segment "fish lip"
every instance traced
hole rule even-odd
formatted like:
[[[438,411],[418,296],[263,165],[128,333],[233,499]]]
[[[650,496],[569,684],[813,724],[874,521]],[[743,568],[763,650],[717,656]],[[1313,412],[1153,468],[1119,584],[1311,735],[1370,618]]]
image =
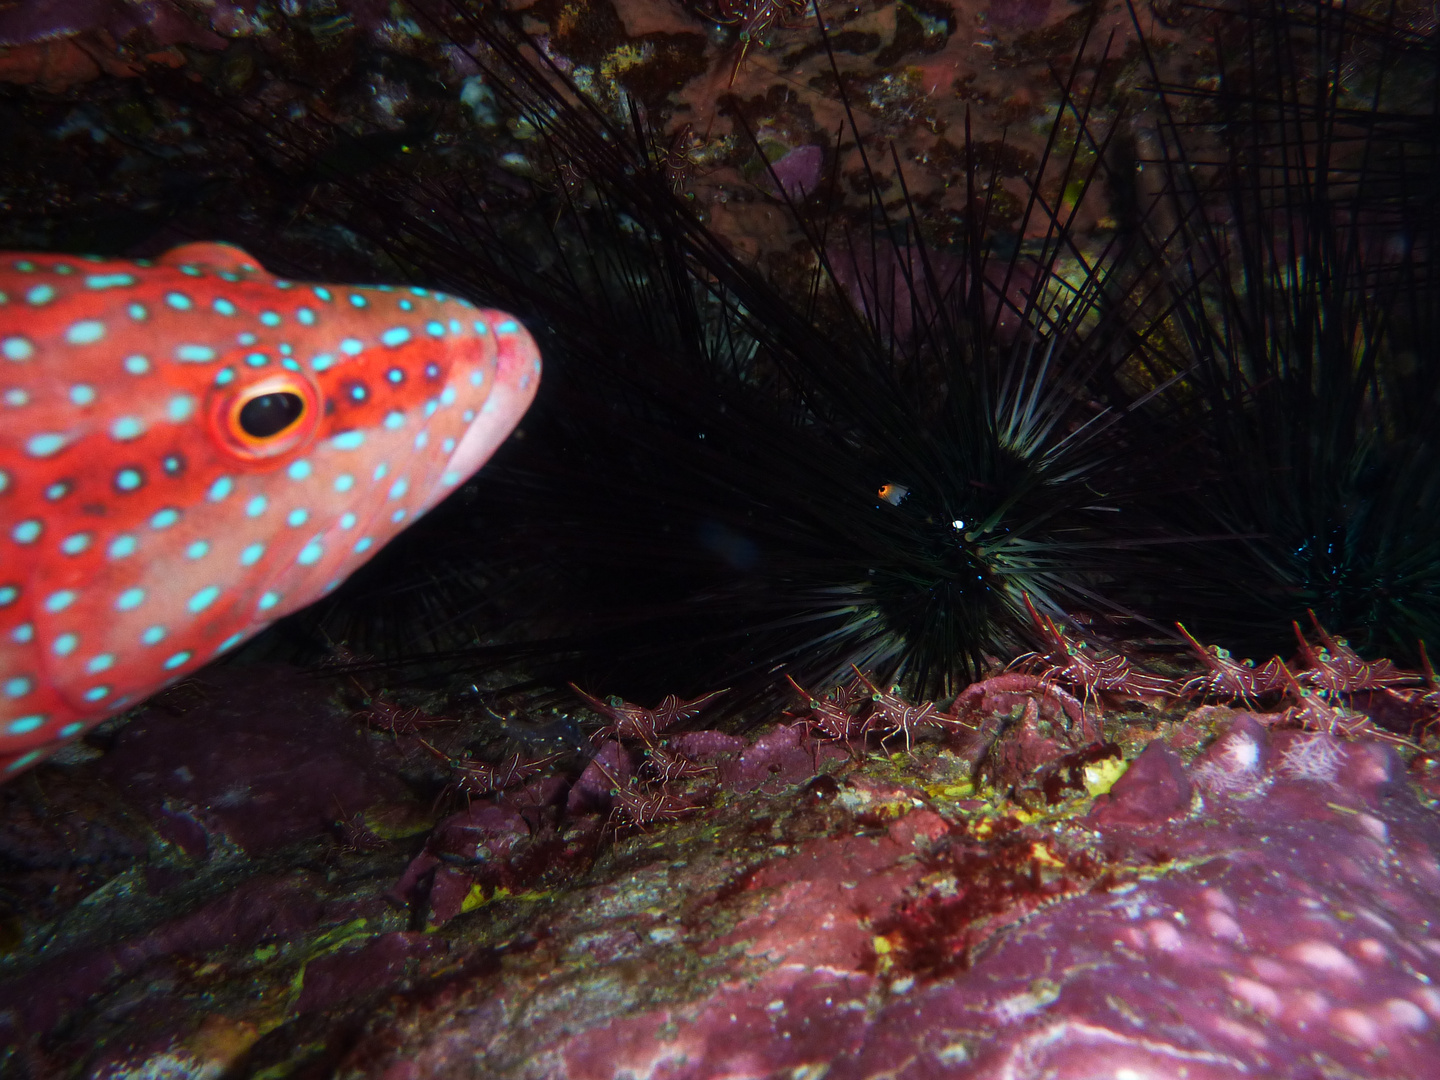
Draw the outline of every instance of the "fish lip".
[[[493,388],[447,461],[445,473],[453,482],[442,481],[439,492],[446,492],[478,471],[515,429],[535,398],[540,380],[541,360],[538,348],[530,333],[515,323],[515,329],[497,336],[497,354]],[[496,312],[497,321],[514,323],[509,317]]]
[[[457,477],[456,485],[474,475],[513,432],[534,398],[538,379],[532,379],[526,388],[508,385],[497,386],[462,437],[447,463],[445,473],[451,477]],[[441,485],[448,490],[453,484]]]

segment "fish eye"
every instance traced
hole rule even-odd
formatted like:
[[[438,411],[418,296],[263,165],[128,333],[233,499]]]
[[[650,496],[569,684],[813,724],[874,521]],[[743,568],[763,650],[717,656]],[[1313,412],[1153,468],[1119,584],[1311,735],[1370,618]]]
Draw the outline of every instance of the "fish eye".
[[[305,401],[301,396],[288,392],[278,392],[259,395],[248,400],[240,408],[237,419],[242,430],[254,439],[266,439],[275,437],[297,422],[304,415]]]
[[[253,380],[242,383],[238,380],[214,391],[209,405],[210,430],[223,448],[242,460],[256,461],[285,455],[308,441],[317,429],[322,411],[318,390],[301,372],[281,371],[265,375],[255,371]]]

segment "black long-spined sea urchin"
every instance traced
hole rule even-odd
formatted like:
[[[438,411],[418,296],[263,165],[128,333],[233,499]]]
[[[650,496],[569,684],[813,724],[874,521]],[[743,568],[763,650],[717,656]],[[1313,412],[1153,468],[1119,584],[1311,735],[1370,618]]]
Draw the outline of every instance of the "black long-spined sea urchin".
[[[1216,12],[1217,83],[1202,93],[1164,81],[1154,60],[1160,118],[1151,161],[1163,188],[1150,222],[1153,278],[1161,282],[1150,323],[1138,319],[1140,349],[1187,375],[1179,419],[1194,447],[1188,496],[1168,504],[1177,532],[1229,530],[1237,542],[1177,548],[1166,597],[1172,611],[1213,638],[1256,651],[1285,648],[1290,622],[1313,610],[1322,623],[1368,650],[1414,659],[1418,640],[1440,637],[1440,496],[1435,415],[1440,402],[1440,358],[1435,351],[1440,284],[1431,268],[1440,165],[1434,129],[1437,58],[1434,38],[1406,28],[1400,12],[1378,22],[1346,8],[1279,1],[1228,5]]]
[[[634,697],[732,684],[734,707],[779,690],[785,672],[807,685],[826,685],[856,666],[930,696],[955,690],[993,655],[1014,654],[1031,634],[1024,596],[1052,612],[1079,606],[1125,611],[1115,586],[1144,538],[1136,513],[1117,512],[1140,481],[1125,458],[1131,413],[1154,387],[1122,391],[1123,328],[1114,324],[1117,252],[1082,250],[1072,219],[1100,170],[1099,158],[1061,140],[1063,121],[1086,126],[1094,81],[1082,88],[1080,60],[1065,80],[1066,113],[1056,119],[1020,222],[998,241],[988,202],[996,187],[974,161],[967,163],[968,227],[944,252],[935,248],[910,204],[887,210],[872,179],[868,220],[848,223],[820,196],[793,210],[808,239],[813,275],[797,297],[738,261],[670,191],[642,124],[617,125],[543,64],[505,21],[467,14],[436,22],[467,47],[514,122],[534,133],[535,169],[560,182],[536,195],[539,209],[525,222],[490,207],[487,192],[437,186],[397,216],[347,222],[434,283],[504,304],[526,318],[547,357],[546,385],[521,442],[477,478],[467,525],[449,516],[450,565],[487,578],[470,620],[504,642],[464,651],[456,662],[519,660],[540,678],[582,679]],[[350,184],[354,206],[378,205]],[[1042,195],[1065,191],[1067,208]]]

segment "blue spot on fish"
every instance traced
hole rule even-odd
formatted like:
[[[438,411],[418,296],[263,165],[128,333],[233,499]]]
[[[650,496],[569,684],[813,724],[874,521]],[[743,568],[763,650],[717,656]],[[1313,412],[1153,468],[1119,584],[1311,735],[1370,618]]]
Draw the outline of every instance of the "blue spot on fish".
[[[220,593],[220,589],[215,586],[208,586],[194,594],[187,603],[188,610],[192,613],[198,613],[211,606]]]

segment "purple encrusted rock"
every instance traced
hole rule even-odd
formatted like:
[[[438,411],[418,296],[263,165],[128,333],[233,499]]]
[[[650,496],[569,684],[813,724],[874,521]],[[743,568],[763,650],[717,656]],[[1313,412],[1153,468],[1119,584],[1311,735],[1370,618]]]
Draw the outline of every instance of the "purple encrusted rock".
[[[767,175],[768,185],[773,192],[777,180],[786,197],[793,201],[799,201],[814,193],[819,187],[824,160],[824,150],[818,145],[806,145],[792,149],[771,164]]]
[[[755,739],[736,759],[722,761],[719,767],[720,782],[729,790],[739,793],[751,791],[764,785],[781,786],[801,782],[813,776],[824,762],[845,757],[844,753],[838,746],[828,743],[815,746],[803,745],[804,739],[799,729],[786,726]]]
[[[1108,793],[1099,797],[1087,821],[1100,828],[1113,825],[1157,825],[1185,813],[1190,808],[1192,785],[1180,757],[1162,741],[1156,739],[1137,757]]]
[[[620,784],[627,783],[634,773],[630,754],[616,740],[606,740],[568,792],[566,812],[572,815],[605,812],[613,805],[611,793],[615,785],[602,769],[602,764]]]
[[[1051,5],[1051,0],[992,0],[987,13],[988,19],[991,25],[1013,31],[1022,31],[1033,30],[1045,24]]]
[[[12,47],[70,36],[104,25],[119,14],[122,6],[115,0],[24,0],[18,3],[0,5],[0,47]]]
[[[377,755],[355,723],[331,706],[326,688],[294,668],[258,667],[210,669],[196,686],[197,704],[178,713],[153,704],[122,729],[109,753],[98,764],[99,774],[132,801],[166,837],[195,854],[203,854],[209,838],[224,837],[255,856],[304,840],[333,835],[334,823],[381,801],[405,802],[410,797],[386,756]]]
[[[737,755],[743,751],[748,743],[742,738],[712,730],[686,732],[669,739],[669,747],[688,757],[702,760],[711,759],[724,755]]]
[[[295,1006],[296,1012],[302,1013],[331,1008],[350,1000],[383,989],[402,975],[412,959],[444,948],[443,942],[425,934],[401,932],[381,934],[356,947],[347,948],[310,961],[303,970],[302,992]]]
[[[514,808],[487,802],[477,802],[437,825],[426,848],[437,854],[472,860],[497,860],[507,858],[516,846],[528,838],[531,830],[524,817]]]
[[[954,899],[918,904],[902,848],[856,841],[813,841],[801,855],[773,861],[747,882],[767,903],[712,947],[745,946],[747,957],[776,965],[691,1002],[620,1016],[569,1037],[554,1075],[572,1080],[614,1080],[632,1074],[687,1080],[825,1069],[827,1080],[1137,1076],[1207,1078],[1312,1077],[1317,1060],[1338,1074],[1389,1078],[1436,1077],[1440,944],[1429,928],[1440,921],[1440,831],[1433,816],[1391,781],[1397,773],[1388,748],[1371,743],[1348,744],[1334,775],[1356,777],[1354,784],[1288,775],[1284,750],[1258,759],[1274,763],[1254,787],[1209,793],[1204,821],[1190,815],[1190,780],[1178,756],[1157,741],[1144,752],[1090,823],[1099,828],[1111,868],[1149,866],[1144,874],[1070,886],[976,950],[965,924],[935,919]],[[981,876],[942,887],[951,898],[994,882],[984,857],[968,865]],[[915,933],[869,952],[863,936],[908,921]],[[970,967],[937,965],[949,940],[972,951]],[[996,895],[981,911],[1021,902],[1026,879],[1019,875],[1013,902]],[[1234,742],[1267,734],[1237,723]],[[1064,862],[1046,845],[1039,866]],[[927,952],[907,954],[924,932]]]
[[[264,1071],[324,1043],[328,1056],[313,1071],[359,1078],[618,1080],[825,1075],[826,1080],[1012,1080],[1113,1077],[1310,1080],[1323,1075],[1394,1080],[1440,1077],[1440,823],[1392,745],[1285,727],[1291,716],[1197,711],[1169,729],[1188,751],[1210,741],[1190,766],[1163,739],[1152,740],[1087,815],[1084,791],[1041,803],[1034,790],[958,780],[953,750],[926,740],[911,753],[856,755],[782,725],[743,745],[730,737],[675,738],[716,760],[716,773],[684,792],[714,791],[704,813],[632,830],[606,830],[603,805],[570,814],[558,788],[475,801],[408,846],[402,836],[374,855],[314,848],[321,858],[360,859],[361,874],[257,877],[152,928],[68,949],[11,980],[0,996],[0,1037],[50,1055],[119,1022],[126,1030],[70,1069],[73,1075],[103,1075]],[[184,890],[190,874],[184,855],[149,871],[143,888]],[[214,987],[252,984],[270,996],[213,1010]],[[287,1018],[238,1059],[223,1054],[272,1016],[281,1001]],[[611,741],[598,754],[618,780],[640,754]],[[386,902],[354,881],[397,882]],[[592,761],[591,795],[614,784]],[[210,1027],[198,1034],[192,1013],[203,1006]],[[392,741],[373,737],[365,745],[389,753]]]
[[[7,1036],[18,1038],[46,1033],[94,996],[126,976],[173,955],[200,954],[216,948],[244,949],[267,939],[293,937],[317,924],[323,909],[305,875],[283,877],[257,877],[196,910],[162,924],[145,933],[104,946],[79,949],[55,957],[0,987],[0,1048],[7,1044]]]

